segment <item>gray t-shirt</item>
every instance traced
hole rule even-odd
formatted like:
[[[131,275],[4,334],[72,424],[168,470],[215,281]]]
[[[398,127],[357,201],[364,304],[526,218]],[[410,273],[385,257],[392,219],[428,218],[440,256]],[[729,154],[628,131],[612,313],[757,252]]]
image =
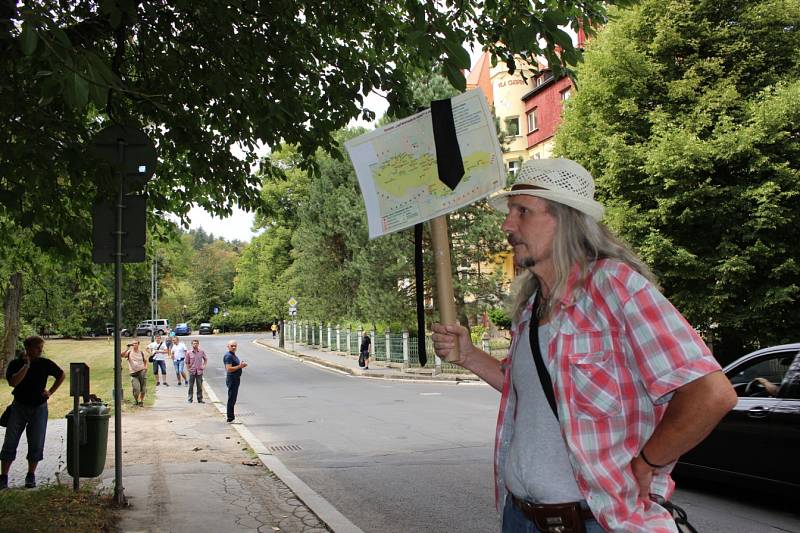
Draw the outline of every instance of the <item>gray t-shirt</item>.
[[[511,493],[520,498],[539,503],[563,503],[583,500],[576,483],[558,421],[552,411],[543,390],[533,359],[528,341],[528,327],[522,333],[512,360],[511,381],[517,396],[516,412],[508,458],[505,467],[505,476],[507,487]],[[538,331],[541,352],[546,359],[547,347],[551,334],[550,325],[541,325]]]

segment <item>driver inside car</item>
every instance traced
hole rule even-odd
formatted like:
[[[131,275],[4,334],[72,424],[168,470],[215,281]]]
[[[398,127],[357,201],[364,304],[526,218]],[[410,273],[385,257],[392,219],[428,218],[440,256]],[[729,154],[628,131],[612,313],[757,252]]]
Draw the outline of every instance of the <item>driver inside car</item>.
[[[766,379],[767,378],[759,377],[754,380],[763,385],[764,389],[769,396],[773,397],[777,396],[780,388],[780,386],[773,383]]]

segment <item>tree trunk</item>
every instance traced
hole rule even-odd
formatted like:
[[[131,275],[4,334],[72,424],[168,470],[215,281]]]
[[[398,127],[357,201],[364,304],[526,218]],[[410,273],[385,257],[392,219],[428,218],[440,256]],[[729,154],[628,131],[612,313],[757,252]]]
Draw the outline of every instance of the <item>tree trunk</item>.
[[[15,355],[16,346],[20,328],[19,310],[22,294],[22,272],[16,272],[9,277],[9,285],[4,298],[4,326],[2,342],[0,346],[0,372],[4,373],[7,361],[11,360]]]

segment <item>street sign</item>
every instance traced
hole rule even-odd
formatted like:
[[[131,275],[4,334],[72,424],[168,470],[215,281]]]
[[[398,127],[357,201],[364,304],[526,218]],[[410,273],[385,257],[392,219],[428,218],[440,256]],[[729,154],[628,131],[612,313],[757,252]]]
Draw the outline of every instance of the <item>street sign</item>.
[[[123,263],[145,262],[146,222],[146,198],[141,195],[125,195],[122,200],[125,207],[125,215],[123,219],[122,258]],[[92,214],[93,226],[93,262],[98,263],[114,263],[116,246],[116,225],[117,207],[116,202],[106,201],[100,201],[94,205]]]
[[[288,305],[291,307],[296,307],[298,303],[298,302],[294,297],[290,297],[290,298],[288,301]]]
[[[219,309],[216,305],[214,308],[213,306],[213,312],[214,314],[218,314],[219,313]]]
[[[92,143],[96,155],[110,163],[116,172],[123,172],[125,179],[126,192],[141,189],[154,174],[157,162],[157,152],[152,142],[144,131],[131,126],[111,125],[102,130],[93,138]]]

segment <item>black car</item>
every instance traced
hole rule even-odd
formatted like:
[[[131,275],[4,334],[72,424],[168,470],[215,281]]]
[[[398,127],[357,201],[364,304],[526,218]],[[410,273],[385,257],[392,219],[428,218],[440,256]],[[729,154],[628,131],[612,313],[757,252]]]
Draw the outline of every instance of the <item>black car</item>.
[[[211,324],[209,323],[201,323],[198,328],[198,334],[213,334],[213,329]]]
[[[784,492],[793,491],[796,495],[800,489],[800,462],[793,459],[794,453],[800,449],[800,342],[757,350],[726,366],[724,372],[731,381],[739,397],[736,407],[729,413],[703,442],[680,458],[674,474],[682,476],[757,486]]]

